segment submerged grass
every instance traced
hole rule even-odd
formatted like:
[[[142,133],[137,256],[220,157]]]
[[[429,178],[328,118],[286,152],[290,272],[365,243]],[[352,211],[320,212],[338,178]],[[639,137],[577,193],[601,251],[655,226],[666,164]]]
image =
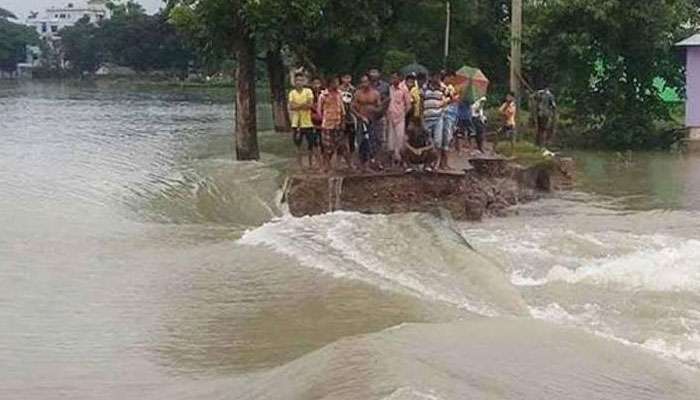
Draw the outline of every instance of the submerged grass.
[[[499,153],[505,155],[503,156],[512,157],[517,162],[525,166],[531,166],[544,163],[551,162],[551,157],[546,156],[543,152],[544,151],[531,142],[522,140],[515,143],[515,144],[511,149],[511,143],[503,141],[497,144],[495,150]]]

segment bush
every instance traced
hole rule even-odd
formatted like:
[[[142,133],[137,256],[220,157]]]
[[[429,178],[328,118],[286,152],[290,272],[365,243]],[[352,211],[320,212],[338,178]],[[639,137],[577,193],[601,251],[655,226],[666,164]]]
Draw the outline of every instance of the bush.
[[[700,11],[695,0],[648,0],[641,2],[637,0],[554,0],[546,2],[531,3],[528,9],[530,22],[526,32],[527,69],[537,72],[533,80],[536,87],[548,82],[557,91],[561,105],[575,111],[569,118],[595,146],[616,149],[630,149],[666,147],[676,138],[675,127],[658,126],[674,122],[668,104],[663,102],[657,82],[661,78],[671,86],[682,86],[682,67],[674,46],[675,42],[688,36],[700,19]]]
[[[390,50],[385,53],[385,56],[383,66],[383,71],[386,73],[391,73],[399,71],[403,67],[414,62],[415,62],[416,58],[414,54],[406,52],[399,50]]]

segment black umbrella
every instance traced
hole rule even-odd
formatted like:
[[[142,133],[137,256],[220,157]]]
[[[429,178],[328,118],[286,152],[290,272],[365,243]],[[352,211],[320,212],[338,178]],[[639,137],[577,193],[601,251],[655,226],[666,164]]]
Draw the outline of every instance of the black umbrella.
[[[427,75],[428,75],[429,71],[426,67],[420,64],[416,63],[413,63],[408,65],[401,68],[400,72],[404,75],[412,74],[416,74],[416,75],[421,73]]]

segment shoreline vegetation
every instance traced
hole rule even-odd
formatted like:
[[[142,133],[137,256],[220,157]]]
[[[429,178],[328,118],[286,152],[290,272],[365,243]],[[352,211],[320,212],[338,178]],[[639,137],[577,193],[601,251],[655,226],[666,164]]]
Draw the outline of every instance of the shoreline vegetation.
[[[62,82],[72,84],[92,84],[108,87],[129,87],[146,90],[157,89],[218,90],[230,91],[231,98],[235,97],[236,85],[234,78],[213,78],[209,80],[203,77],[197,76],[182,78],[175,74],[159,73],[138,73],[127,76],[99,76],[93,75],[77,76],[73,74],[54,74],[41,74],[30,81],[37,82]],[[578,149],[620,151],[619,149],[610,148],[596,142],[595,132],[586,131],[585,126],[580,125],[570,116],[576,111],[565,108],[561,113],[562,117],[559,121],[555,142],[552,148],[556,150],[567,150]],[[657,145],[649,148],[631,148],[623,150],[645,151],[670,150],[679,151],[684,133],[683,122],[685,107],[684,101],[668,105],[672,117],[670,121],[655,121],[657,132],[667,132]],[[541,155],[541,149],[534,145],[535,130],[530,119],[530,114],[528,108],[522,108],[519,114],[521,139],[515,147],[515,154],[511,154],[510,148],[504,145],[499,147],[498,151],[507,156],[512,156],[526,160],[531,159],[537,160]],[[485,110],[489,121],[486,131],[493,133],[501,123],[497,103],[491,101]],[[256,85],[258,106],[270,105],[269,83],[265,80],[259,80]],[[269,122],[259,127],[261,134],[267,130],[274,131],[272,116],[258,115],[259,120]],[[259,137],[260,141],[265,142],[264,137]],[[14,79],[10,81],[23,81]]]
[[[60,44],[40,44],[48,76],[55,74],[77,77],[94,75],[104,64],[127,68],[138,74],[127,79],[145,87],[234,88],[238,107],[235,137],[237,156],[241,159],[258,159],[256,102],[272,102],[275,127],[284,131],[288,71],[302,67],[312,75],[326,78],[350,72],[355,79],[372,67],[389,74],[415,62],[432,71],[472,66],[481,69],[491,82],[487,108],[493,108],[505,97],[510,77],[511,24],[514,14],[510,2],[454,2],[446,18],[444,0],[397,1],[369,0],[360,8],[352,2],[298,1],[293,8],[287,0],[221,2],[217,0],[188,1],[168,0],[164,9],[151,16],[137,3],[128,0],[110,3],[112,17],[96,25],[84,20],[60,31]],[[668,149],[683,136],[680,103],[669,102],[663,93],[671,91],[682,97],[684,83],[682,62],[673,44],[700,29],[700,8],[695,0],[651,0],[640,3],[636,0],[583,0],[574,2],[559,0],[543,2],[526,2],[523,6],[522,47],[522,110],[527,110],[527,96],[547,86],[551,88],[560,107],[559,146],[616,150]],[[37,45],[40,39],[23,30],[12,46]],[[0,51],[0,68],[16,65],[16,51],[6,61]],[[21,25],[0,14],[0,23],[18,31]],[[219,76],[223,70],[229,77],[211,82],[190,76]],[[147,71],[169,71],[167,80],[142,78],[160,73]],[[447,17],[452,24],[448,36],[442,35]]]

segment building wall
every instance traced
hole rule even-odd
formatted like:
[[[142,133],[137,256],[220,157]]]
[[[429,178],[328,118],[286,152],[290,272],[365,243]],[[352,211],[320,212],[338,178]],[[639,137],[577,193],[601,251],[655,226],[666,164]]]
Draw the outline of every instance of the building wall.
[[[687,127],[700,127],[700,47],[689,47],[687,50],[687,66],[686,77],[687,81],[686,124]]]
[[[51,7],[45,10],[43,14],[28,18],[27,24],[34,27],[42,38],[51,39],[58,36],[58,32],[63,28],[75,25],[81,18],[88,17],[91,23],[98,23],[104,19],[109,19],[110,15],[109,11],[102,3],[87,6]]]

